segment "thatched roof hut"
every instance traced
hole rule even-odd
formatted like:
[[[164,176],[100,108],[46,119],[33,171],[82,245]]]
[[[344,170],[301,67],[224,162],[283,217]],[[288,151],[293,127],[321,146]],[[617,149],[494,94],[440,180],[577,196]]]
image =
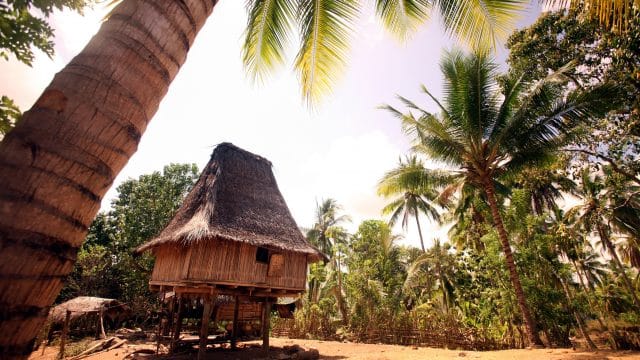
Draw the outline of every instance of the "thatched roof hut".
[[[275,298],[298,295],[306,290],[307,264],[326,259],[324,254],[307,242],[295,222],[279,190],[269,160],[241,149],[229,143],[222,143],[216,147],[209,162],[180,208],[162,232],[155,238],[139,247],[136,252],[152,251],[157,259],[150,280],[150,287],[164,292],[174,291],[178,297],[204,297],[206,302],[218,295],[238,296],[268,304],[262,312],[267,312]]]
[[[66,312],[70,310],[70,320],[73,321],[79,318],[89,315],[96,315],[102,312],[107,316],[117,316],[120,314],[126,314],[129,310],[128,306],[115,299],[102,298],[98,297],[81,296],[67,301],[52,308],[48,318],[52,324],[61,323],[65,320]]]
[[[216,147],[208,164],[181,207],[163,231],[154,239],[140,246],[136,251],[142,252],[167,243],[174,243],[187,246],[199,241],[217,238],[247,243],[251,245],[269,247],[306,254],[312,262],[326,258],[319,250],[308,243],[297,226],[279,190],[271,168],[271,162],[264,158],[241,149],[230,143],[222,143]]]

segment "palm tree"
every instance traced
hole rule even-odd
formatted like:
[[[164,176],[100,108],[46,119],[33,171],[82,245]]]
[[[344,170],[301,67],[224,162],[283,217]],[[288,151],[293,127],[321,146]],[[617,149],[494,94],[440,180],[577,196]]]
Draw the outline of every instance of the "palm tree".
[[[335,295],[344,325],[348,325],[348,311],[343,289],[342,278],[342,265],[341,260],[342,254],[340,247],[346,245],[347,231],[339,225],[350,220],[348,216],[338,214],[342,209],[336,200],[329,198],[316,205],[316,221],[312,228],[307,231],[307,237],[311,243],[315,245],[322,251],[330,256],[331,262],[329,268],[330,272],[327,277],[330,278],[336,277],[336,288],[331,291]],[[320,294],[320,288],[322,284],[313,278],[310,281],[310,293],[315,294]]]
[[[583,203],[576,206],[568,211],[572,214],[579,214],[576,224],[589,233],[596,233],[603,248],[607,250],[613,261],[613,267],[617,275],[621,277],[622,281],[630,295],[635,306],[640,308],[640,303],[635,290],[627,274],[618,254],[613,238],[612,230],[608,220],[611,218],[611,212],[608,206],[608,198],[605,193],[606,187],[600,176],[596,175],[592,177],[588,168],[584,168],[581,173],[580,179],[579,195],[583,198]]]
[[[76,254],[99,207],[101,200],[118,174],[136,150],[141,137],[180,68],[183,64],[197,34],[216,5],[217,0],[167,0],[147,1],[123,0],[112,11],[108,19],[82,52],[57,74],[30,110],[25,113],[20,123],[0,143],[0,310],[0,351],[5,359],[24,359],[31,351],[33,341],[46,318],[47,310],[61,289],[64,279],[72,270]],[[249,18],[244,59],[250,69],[268,69],[279,61],[295,20],[300,26],[302,45],[296,61],[302,79],[303,95],[315,100],[331,83],[334,67],[345,58],[346,39],[361,2],[326,0],[307,1],[277,0],[255,0],[249,2]],[[439,12],[448,31],[473,44],[492,43],[497,35],[506,34],[511,22],[525,0],[489,0],[471,1],[376,0],[376,10],[389,29],[400,33],[410,30],[426,18],[432,9]]]
[[[531,196],[531,202],[534,215],[543,215],[545,209],[553,212],[559,209],[556,200],[563,199],[563,194],[575,194],[576,184],[568,177],[558,171],[559,162],[547,167],[525,169],[518,177],[517,181],[518,185],[528,190]]]
[[[452,278],[455,270],[454,257],[449,252],[450,248],[450,244],[446,243],[442,244],[438,238],[433,240],[433,245],[424,253],[413,261],[410,265],[407,271],[407,277],[403,288],[408,289],[415,286],[417,276],[425,271],[434,275],[437,279],[442,298],[442,307],[447,314],[453,302],[453,291],[454,287]]]
[[[407,157],[404,163],[401,158],[397,167],[386,173],[380,181],[378,185],[378,194],[387,198],[393,196],[398,196],[384,207],[382,211],[384,215],[391,215],[388,222],[390,227],[395,225],[401,216],[401,222],[403,229],[407,229],[410,217],[415,218],[422,250],[424,252],[426,251],[419,219],[421,213],[434,220],[439,222],[440,216],[434,203],[438,195],[437,191],[429,184],[431,180],[427,170],[422,162],[414,155]]]
[[[525,167],[548,163],[558,149],[571,139],[570,132],[579,122],[597,118],[605,114],[611,107],[615,93],[613,85],[602,85],[587,92],[574,92],[563,97],[557,81],[562,76],[560,71],[537,83],[527,83],[521,75],[511,74],[505,76],[501,92],[497,90],[495,67],[485,54],[464,55],[456,50],[446,54],[441,63],[444,80],[445,99],[441,103],[423,87],[426,94],[436,102],[441,114],[433,114],[410,102],[409,112],[405,114],[389,106],[388,109],[402,120],[405,132],[415,139],[413,150],[424,154],[453,168],[452,172],[461,182],[479,188],[484,192],[491,211],[493,223],[501,243],[506,263],[519,307],[525,322],[527,335],[531,344],[542,345],[526,300],[496,196],[496,185],[501,178],[512,177]]]

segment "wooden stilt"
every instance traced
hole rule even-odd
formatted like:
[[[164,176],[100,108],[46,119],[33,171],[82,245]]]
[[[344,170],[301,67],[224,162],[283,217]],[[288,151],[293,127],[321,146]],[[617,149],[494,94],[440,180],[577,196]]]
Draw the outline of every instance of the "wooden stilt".
[[[209,326],[209,322],[213,308],[212,303],[212,296],[204,296],[204,307],[203,311],[201,327],[200,332],[200,338],[198,356],[198,360],[204,359],[208,338]]]
[[[175,318],[173,325],[173,331],[170,349],[171,353],[175,350],[176,342],[179,340],[182,326],[182,316],[183,300],[182,295],[176,294],[177,298],[177,302]]]
[[[270,321],[271,305],[271,301],[269,298],[265,298],[265,301],[263,307],[262,331],[263,342],[262,347],[264,353],[268,356],[269,350],[269,335]]]
[[[235,295],[235,300],[233,316],[233,325],[231,337],[231,347],[232,349],[236,349],[237,344],[238,330],[238,323],[239,301],[239,297]]]
[[[165,336],[169,336],[171,331],[173,328],[174,309],[175,305],[175,295],[169,299],[168,307],[167,326],[164,327],[162,335]]]
[[[100,308],[99,317],[100,339],[106,339],[106,335],[104,327],[104,307],[102,307]]]
[[[65,357],[65,348],[67,337],[68,336],[70,319],[71,311],[67,310],[66,313],[61,337],[60,348],[58,356],[59,359],[64,359]]]

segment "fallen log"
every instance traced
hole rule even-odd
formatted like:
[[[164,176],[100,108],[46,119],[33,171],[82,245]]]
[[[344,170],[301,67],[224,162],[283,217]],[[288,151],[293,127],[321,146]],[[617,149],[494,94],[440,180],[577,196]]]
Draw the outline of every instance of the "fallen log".
[[[118,348],[127,343],[127,339],[119,339],[115,337],[112,337],[86,350],[80,354],[67,360],[79,360],[89,356],[110,351],[111,350]],[[113,344],[110,343],[113,342]]]

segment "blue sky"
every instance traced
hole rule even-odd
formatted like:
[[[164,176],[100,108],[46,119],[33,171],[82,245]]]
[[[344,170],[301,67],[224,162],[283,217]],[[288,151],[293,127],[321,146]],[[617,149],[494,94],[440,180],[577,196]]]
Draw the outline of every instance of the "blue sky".
[[[385,201],[375,194],[375,185],[384,172],[392,168],[409,147],[396,120],[377,106],[387,103],[398,105],[395,93],[416,100],[428,109],[436,110],[418,90],[421,83],[437,95],[441,93],[441,79],[438,63],[443,52],[456,44],[443,33],[437,18],[424,25],[412,38],[402,44],[385,32],[368,5],[356,26],[347,67],[331,94],[317,108],[309,109],[301,98],[297,80],[289,65],[281,68],[262,84],[252,84],[241,65],[242,34],[246,21],[244,1],[224,0],[219,2],[190,52],[186,63],[174,82],[142,139],[139,149],[118,177],[103,201],[103,209],[108,208],[116,187],[124,179],[157,170],[172,162],[194,162],[201,168],[206,164],[215,144],[228,141],[271,160],[279,186],[299,226],[311,226],[316,201],[329,197],[336,199],[353,219],[350,229],[354,230],[362,219],[381,218],[380,211]],[[56,13],[51,20],[56,29],[56,55],[52,60],[40,54],[32,69],[15,61],[0,62],[0,92],[14,98],[24,111],[28,109],[51,79],[86,43],[97,30],[105,10],[96,6],[82,17],[73,13]],[[534,21],[539,11],[535,1],[517,25],[523,26]],[[424,219],[426,238],[445,237],[444,232]],[[419,246],[416,230],[411,228],[402,243]],[[495,57],[503,63],[507,52],[500,50]]]

